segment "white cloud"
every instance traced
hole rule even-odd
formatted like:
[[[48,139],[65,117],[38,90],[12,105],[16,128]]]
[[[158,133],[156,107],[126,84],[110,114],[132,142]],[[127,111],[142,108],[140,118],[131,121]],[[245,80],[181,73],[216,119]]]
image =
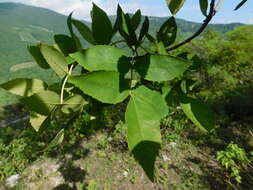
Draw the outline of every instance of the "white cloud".
[[[245,22],[247,24],[253,24],[253,19],[250,19]]]
[[[90,18],[90,11],[92,6],[92,2],[93,2],[106,11],[109,15],[116,14],[117,4],[120,2],[117,0],[0,0],[0,2],[2,1],[15,2],[22,3],[30,5],[35,6],[46,8],[53,10],[62,14],[68,15],[70,12],[74,11],[74,17],[78,17],[77,18],[89,20]],[[128,0],[127,2],[121,3],[121,5],[126,12],[133,12],[137,10],[137,9],[141,9],[144,15],[160,16],[164,16],[169,12],[164,9],[163,5],[159,4],[155,6],[151,6],[148,4],[141,1],[133,0]]]

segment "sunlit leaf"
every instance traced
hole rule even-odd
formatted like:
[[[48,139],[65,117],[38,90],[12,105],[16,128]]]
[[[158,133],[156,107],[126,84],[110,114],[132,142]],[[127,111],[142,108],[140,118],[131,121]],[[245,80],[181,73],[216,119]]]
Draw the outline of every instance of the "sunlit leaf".
[[[38,132],[41,126],[44,122],[46,120],[47,116],[42,115],[38,114],[34,114],[30,116],[30,122],[35,131]]]
[[[172,14],[174,15],[181,9],[184,4],[186,0],[166,0],[167,2],[167,4]]]
[[[85,50],[80,51],[70,55],[71,57],[86,69],[90,71],[96,71],[100,70],[111,71],[119,71],[124,67],[129,67],[129,60],[124,56],[124,52],[122,50],[115,47],[103,45],[98,45],[89,48]]]
[[[139,57],[136,61],[135,67],[141,76],[147,80],[160,82],[163,81],[167,81],[172,80],[177,77],[181,77],[190,65],[188,62],[182,59],[169,56],[165,55],[147,55],[145,56]]]
[[[40,48],[44,58],[45,58],[47,62],[50,66],[56,73],[60,78],[63,78],[68,72],[68,66],[65,57],[56,49],[52,46],[44,45],[46,44],[41,44],[41,46]]]
[[[121,102],[125,99],[126,99],[129,94],[128,87],[129,89],[129,87],[128,83],[120,78],[120,74],[118,72],[110,71],[100,71],[98,72],[94,72],[84,75],[77,76],[73,76],[69,78],[69,81],[79,88],[86,94],[104,103],[115,104]]]
[[[163,97],[160,93],[151,90],[143,86],[142,86],[131,92],[131,97],[126,110],[125,117],[127,125],[127,132],[128,144],[130,151],[132,151],[136,159],[141,165],[150,179],[153,180],[154,176],[153,172],[154,168],[154,163],[159,150],[161,141],[160,126],[160,120],[168,114],[168,108],[165,101]]]
[[[36,79],[15,79],[13,80],[0,85],[0,88],[2,88],[6,90],[10,93],[25,97],[30,96],[34,94],[39,92],[44,91],[47,86],[43,81]]]
[[[64,101],[62,108],[61,106],[61,111],[66,114],[70,114],[74,112],[76,112],[81,109],[84,105],[88,103],[89,102],[85,101],[83,97],[79,95],[75,95],[71,97]]]
[[[44,151],[47,151],[52,148],[59,145],[63,142],[64,138],[64,129],[61,129],[50,143]]]

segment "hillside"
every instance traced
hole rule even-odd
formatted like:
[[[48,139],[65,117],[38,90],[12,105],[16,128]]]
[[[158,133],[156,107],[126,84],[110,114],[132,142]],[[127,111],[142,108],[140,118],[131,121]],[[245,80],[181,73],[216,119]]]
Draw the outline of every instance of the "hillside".
[[[30,61],[32,60],[26,49],[26,45],[36,43],[40,41],[51,43],[53,35],[57,33],[67,33],[66,20],[66,16],[60,14],[50,10],[42,8],[30,6],[19,3],[0,3],[0,79],[0,83],[17,76],[22,77],[23,75],[32,77],[37,76],[37,77],[49,80],[50,73],[46,73],[38,68]],[[187,33],[191,33],[197,30],[201,24],[198,23],[190,22],[180,19],[177,20],[178,25],[182,32]],[[154,33],[159,26],[164,22],[166,18],[154,17],[150,17],[151,23],[150,32]],[[242,24],[228,24],[220,25],[216,24],[211,26],[222,32],[226,32]],[[115,15],[110,18],[115,21]]]

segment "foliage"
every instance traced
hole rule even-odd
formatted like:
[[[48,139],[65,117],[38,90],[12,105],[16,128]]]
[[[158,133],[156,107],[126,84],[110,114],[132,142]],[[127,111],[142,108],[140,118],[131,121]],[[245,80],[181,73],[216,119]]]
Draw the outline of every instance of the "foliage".
[[[42,8],[30,6],[19,3],[7,3],[0,1],[0,24],[1,22],[0,35],[0,84],[17,77],[21,78],[29,76],[31,78],[37,78],[52,83],[58,81],[57,77],[47,70],[42,69],[35,64],[31,63],[33,60],[26,49],[26,45],[33,45],[38,42],[53,43],[53,39],[54,35],[59,33],[68,34],[66,23],[65,25],[66,17],[53,11]],[[178,27],[182,32],[182,36],[187,36],[198,29],[200,27],[200,23],[191,22],[180,19],[176,19]],[[168,19],[165,17],[150,17],[150,33],[155,34],[157,29]],[[215,28],[220,31],[225,32],[231,30],[237,26],[242,24],[211,24],[210,27]],[[109,16],[111,21],[115,21],[115,16]],[[93,37],[86,40],[92,44]],[[121,38],[117,33],[113,38]],[[74,25],[78,25],[78,21],[73,22]],[[86,43],[83,43],[84,47],[88,47]],[[87,26],[92,25],[86,21]],[[90,32],[83,29],[83,32]],[[144,20],[143,15],[141,20]],[[16,67],[19,69],[12,69]],[[77,36],[81,36],[82,34]]]
[[[30,155],[29,156],[31,147],[27,138],[24,138],[20,139],[14,139],[11,144],[6,144],[2,141],[0,141],[0,161],[1,159],[0,166],[0,181],[4,180],[7,176],[13,175],[23,170],[27,165],[30,161],[31,156]]]
[[[240,148],[237,144],[231,143],[226,147],[226,149],[222,151],[218,151],[217,154],[216,158],[225,169],[230,173],[230,177],[235,179],[238,183],[241,183],[242,182],[242,178],[240,174],[241,169],[242,170],[251,162],[246,153],[244,149]]]
[[[64,35],[56,35],[54,39],[56,44],[52,45],[43,44],[27,47],[36,61],[43,69],[51,68],[60,79],[56,84],[51,85],[37,79],[20,79],[1,84],[1,88],[20,96],[20,100],[31,113],[30,122],[39,135],[56,123],[62,127],[49,146],[50,147],[57,145],[63,141],[65,128],[82,113],[87,113],[86,121],[88,122],[99,117],[97,110],[91,109],[94,104],[98,104],[100,109],[108,104],[115,104],[126,102],[125,120],[127,127],[127,135],[128,147],[143,168],[150,180],[154,181],[154,164],[159,152],[161,141],[160,122],[168,113],[168,106],[180,105],[188,118],[198,127],[205,132],[212,131],[215,123],[212,111],[200,101],[194,99],[193,93],[189,94],[191,87],[187,84],[192,82],[189,78],[194,69],[195,60],[181,56],[175,56],[166,50],[176,42],[177,25],[173,16],[166,20],[157,33],[155,37],[149,33],[149,18],[146,17],[138,32],[137,28],[141,23],[141,14],[139,10],[132,16],[124,13],[119,5],[114,26],[105,12],[93,3],[91,29],[82,22],[73,20],[70,15],[67,20],[70,36]],[[184,1],[173,1],[168,1],[169,8],[174,16],[183,5]],[[125,43],[132,53],[127,55],[117,47],[117,43]],[[90,42],[87,48],[82,48],[82,42],[75,33],[74,25],[86,42]],[[113,42],[113,37],[118,32],[124,40]],[[148,49],[142,46],[146,38],[152,47]],[[202,13],[205,7],[201,2]],[[40,84],[40,88],[36,88],[36,84]],[[63,115],[66,117],[58,117]]]

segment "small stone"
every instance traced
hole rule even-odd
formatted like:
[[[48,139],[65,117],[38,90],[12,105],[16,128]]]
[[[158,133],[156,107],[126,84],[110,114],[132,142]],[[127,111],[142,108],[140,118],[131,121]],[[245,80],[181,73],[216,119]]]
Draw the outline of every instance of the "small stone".
[[[128,172],[126,171],[123,172],[124,177],[127,177],[128,176]]]
[[[11,188],[15,186],[16,185],[17,185],[20,175],[18,174],[14,175],[13,175],[6,179],[6,185]]]
[[[168,155],[162,155],[163,160],[166,162],[170,160],[171,159],[166,156]]]
[[[182,107],[178,106],[177,105],[176,110],[181,110],[181,108]]]
[[[177,143],[173,142],[172,141],[169,145],[172,147],[176,147]]]

